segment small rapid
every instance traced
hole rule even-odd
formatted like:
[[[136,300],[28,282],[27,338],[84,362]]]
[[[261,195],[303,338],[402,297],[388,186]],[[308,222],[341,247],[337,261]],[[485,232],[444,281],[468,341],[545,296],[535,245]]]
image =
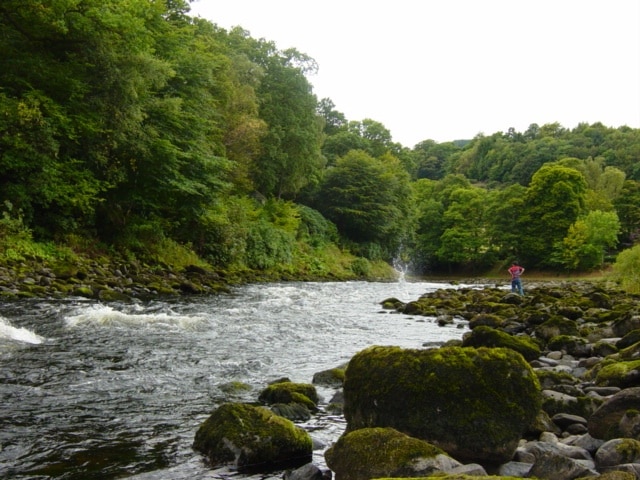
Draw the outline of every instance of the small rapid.
[[[274,379],[288,377],[293,381],[310,383],[314,373],[346,363],[358,351],[371,345],[396,345],[410,349],[462,337],[465,322],[440,327],[433,318],[408,316],[381,311],[380,302],[390,296],[408,302],[427,292],[451,285],[420,282],[376,283],[359,282],[305,283],[294,282],[248,285],[235,288],[230,294],[108,304],[77,298],[61,300],[24,300],[0,304],[0,477],[20,479],[199,479],[239,477],[226,469],[211,470],[191,447],[196,429],[219,404],[228,401],[255,401],[261,389]],[[321,414],[304,426],[318,443],[329,445],[344,430],[344,419]],[[236,381],[247,385],[249,389],[238,391],[227,388]],[[323,465],[322,450],[314,453],[314,462]],[[319,389],[321,396],[330,396],[333,392]]]

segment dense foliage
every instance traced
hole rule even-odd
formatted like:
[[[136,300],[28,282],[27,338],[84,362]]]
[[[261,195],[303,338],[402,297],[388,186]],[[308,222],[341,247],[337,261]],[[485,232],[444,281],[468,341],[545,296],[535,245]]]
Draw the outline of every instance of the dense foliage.
[[[532,125],[524,132],[509,131],[446,143],[426,140],[411,148],[393,142],[391,132],[374,119],[348,120],[329,99],[316,99],[310,79],[317,68],[313,59],[295,49],[279,50],[273,42],[255,39],[240,27],[227,31],[208,21],[190,16],[186,0],[4,0],[0,6],[0,249],[2,261],[63,256],[99,250],[169,264],[194,258],[216,269],[240,269],[330,275],[327,259],[339,251],[354,254],[353,272],[366,273],[372,260],[390,261],[398,254],[418,272],[469,269],[477,271],[518,258],[529,267],[577,270],[597,269],[623,249],[636,244],[640,230],[640,129],[581,124],[570,130],[558,124]]]

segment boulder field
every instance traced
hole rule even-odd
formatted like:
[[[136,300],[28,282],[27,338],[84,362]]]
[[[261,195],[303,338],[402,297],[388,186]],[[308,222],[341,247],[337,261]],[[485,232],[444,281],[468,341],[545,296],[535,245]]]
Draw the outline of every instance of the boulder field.
[[[523,297],[498,287],[441,289],[406,304],[395,299],[382,300],[383,312],[400,313],[444,324],[452,319],[469,327],[459,339],[442,345],[409,350],[394,346],[372,346],[357,353],[347,365],[317,373],[313,381],[336,389],[337,396],[327,405],[322,405],[309,386],[294,384],[267,388],[260,396],[261,407],[286,414],[303,410],[312,416],[319,410],[340,410],[347,424],[344,433],[325,450],[326,472],[308,462],[285,473],[283,478],[301,480],[334,478],[338,480],[364,480],[378,478],[428,478],[462,480],[531,478],[557,480],[596,478],[603,480],[640,480],[640,297],[620,291],[615,285],[584,282],[531,284]],[[304,440],[303,456],[308,454],[308,441]]]

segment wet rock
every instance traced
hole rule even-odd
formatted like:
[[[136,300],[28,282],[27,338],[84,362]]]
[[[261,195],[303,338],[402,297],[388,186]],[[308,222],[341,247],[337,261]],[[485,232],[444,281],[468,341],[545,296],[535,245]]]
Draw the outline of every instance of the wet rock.
[[[283,480],[324,480],[326,474],[316,466],[310,463],[309,463],[301,467],[292,471],[286,471],[283,476]]]
[[[340,437],[336,443],[326,451],[325,456],[327,464],[335,474],[336,480],[368,480],[373,478],[392,477],[413,477],[424,476],[436,472],[447,471],[462,464],[446,455],[444,451],[429,443],[406,435],[392,428],[364,428],[346,434]]]
[[[259,393],[259,401],[270,405],[279,403],[286,404],[298,403],[303,405],[312,411],[316,411],[319,398],[315,387],[311,384],[290,382],[291,381],[283,381],[272,383]]]
[[[234,404],[228,403],[222,405],[200,426],[195,435],[193,447],[206,456],[212,466],[232,466],[242,472],[267,472],[283,468],[298,467],[310,462],[312,457],[312,441],[307,432],[290,421],[277,415],[265,408],[239,403]]]

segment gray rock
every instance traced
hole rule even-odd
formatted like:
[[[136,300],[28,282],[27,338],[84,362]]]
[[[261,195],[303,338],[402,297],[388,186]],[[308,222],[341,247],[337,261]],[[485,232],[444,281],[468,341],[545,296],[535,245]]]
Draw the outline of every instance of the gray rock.
[[[565,429],[573,424],[580,424],[586,426],[587,424],[587,420],[581,416],[563,413],[558,413],[552,417],[553,422],[561,428]]]
[[[305,465],[292,471],[286,471],[283,476],[283,480],[323,480],[324,476],[322,471],[316,466],[311,463]]]
[[[607,467],[612,467],[623,464],[640,462],[640,442],[634,439],[622,438],[617,438],[605,442],[597,451],[595,455],[596,464],[598,468]]]
[[[532,467],[533,461],[530,463],[512,461],[504,464],[500,466],[497,473],[501,476],[514,477],[528,477],[528,474]]]
[[[614,438],[620,437],[620,422],[629,410],[640,411],[640,387],[634,387],[622,390],[612,396],[607,400],[589,417],[587,426],[591,436],[607,440]]]
[[[468,464],[457,466],[446,471],[447,474],[454,475],[482,476],[486,476],[487,473],[483,466],[473,463],[472,464]]]
[[[573,480],[580,477],[599,476],[598,472],[576,460],[557,453],[552,451],[546,451],[538,458],[529,471],[528,476],[544,480]]]
[[[587,433],[586,434],[568,437],[561,440],[560,441],[565,444],[580,447],[588,451],[592,455],[604,444],[604,440],[594,438]]]

